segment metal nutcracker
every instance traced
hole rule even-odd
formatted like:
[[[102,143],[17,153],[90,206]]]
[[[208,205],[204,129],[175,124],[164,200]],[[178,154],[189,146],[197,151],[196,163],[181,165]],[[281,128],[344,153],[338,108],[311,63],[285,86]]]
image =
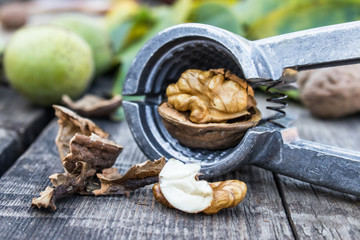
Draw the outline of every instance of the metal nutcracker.
[[[123,96],[140,95],[144,96],[144,101],[140,102],[123,101],[123,105],[126,115],[126,119],[136,142],[145,155],[151,159],[156,159],[160,157],[175,158],[184,162],[199,162],[206,177],[214,177],[236,169],[245,164],[252,164],[291,177],[336,190],[360,196],[360,153],[300,139],[295,128],[290,126],[291,119],[282,109],[287,106],[281,100],[286,96],[276,95],[271,101],[280,103],[279,107],[272,108],[280,113],[269,119],[265,119],[257,126],[249,130],[237,146],[219,151],[192,149],[184,146],[168,134],[157,111],[158,105],[166,99],[165,90],[168,85],[176,81],[185,70],[190,69],[208,70],[214,68],[225,68],[255,85],[265,85],[271,87],[293,81],[286,73],[289,69],[300,70],[356,63],[360,62],[360,21],[306,30],[254,41],[250,41],[228,31],[208,25],[198,24],[182,24],[167,29],[159,33],[143,46],[132,63],[123,88]]]

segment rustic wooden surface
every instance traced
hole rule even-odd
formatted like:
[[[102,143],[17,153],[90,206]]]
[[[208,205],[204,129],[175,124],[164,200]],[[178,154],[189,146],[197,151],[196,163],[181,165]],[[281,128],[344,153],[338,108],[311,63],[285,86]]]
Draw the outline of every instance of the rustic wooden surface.
[[[283,176],[275,174],[275,178],[279,183],[279,189],[283,199],[295,235],[299,239],[312,239],[316,238],[323,239],[360,239],[360,198],[319,187]],[[294,125],[298,128],[301,137],[305,139],[352,150],[360,151],[360,114],[337,120],[321,120],[311,117],[310,113],[297,104],[291,104],[288,111],[299,116]]]
[[[37,136],[47,123],[48,123],[52,116],[47,109],[34,106],[28,101],[7,86],[0,85],[0,159],[0,176],[4,173]]]
[[[213,180],[220,180],[234,178],[245,181],[248,185],[248,193],[244,201],[237,207],[224,210],[213,216],[186,214],[176,210],[166,208],[154,201],[150,186],[136,191],[128,198],[124,196],[106,196],[102,197],[84,196],[74,196],[62,200],[57,204],[58,208],[55,212],[48,210],[39,210],[30,208],[31,199],[37,196],[50,182],[47,177],[53,173],[63,172],[54,141],[57,129],[56,121],[52,121],[30,147],[0,179],[0,239],[176,239],[322,239],[360,239],[360,223],[359,218],[360,202],[358,198],[322,188],[275,174],[253,166],[248,166]],[[359,125],[360,115],[337,121],[322,121],[314,119],[301,106],[294,104],[288,110],[299,115],[296,124],[302,138],[360,151]],[[126,147],[115,164],[124,173],[131,165],[144,161],[145,157],[140,151],[133,140],[125,122],[117,123],[104,120],[96,122],[111,134],[114,141]]]

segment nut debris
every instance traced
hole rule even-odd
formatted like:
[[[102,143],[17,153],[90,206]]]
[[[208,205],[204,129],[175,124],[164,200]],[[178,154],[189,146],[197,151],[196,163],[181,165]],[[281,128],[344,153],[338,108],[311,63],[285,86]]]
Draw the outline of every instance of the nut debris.
[[[112,167],[121,151],[122,151],[123,147],[107,139],[101,138],[93,133],[89,136],[84,135],[77,132],[74,137],[71,138],[70,143],[70,152],[62,159],[63,165],[66,171],[73,174],[76,167],[76,162],[80,161],[84,161],[92,165],[95,170],[100,170]]]
[[[68,95],[62,95],[62,102],[70,108],[83,116],[90,117],[108,117],[122,104],[122,100],[121,96],[117,95],[109,99],[105,99],[95,95],[87,94],[82,98],[74,102]]]
[[[71,195],[75,193],[86,193],[86,189],[88,184],[88,180],[96,174],[96,170],[92,169],[90,164],[83,162],[77,162],[76,166],[79,170],[80,174],[71,174],[67,173],[61,174],[54,174],[49,177],[51,180],[55,188],[48,186],[45,191],[41,192],[39,198],[34,198],[33,197],[31,207],[46,208],[50,207],[52,210],[56,210],[55,202],[60,199],[67,196]]]
[[[101,188],[92,192],[96,195],[123,194],[127,194],[133,190],[151,184],[158,182],[158,176],[165,164],[165,156],[153,162],[148,160],[148,161],[132,166],[123,176],[119,174],[117,168],[104,169],[102,174],[96,174],[101,183]]]
[[[104,131],[93,122],[89,119],[81,117],[72,111],[64,107],[56,105],[52,105],[55,110],[55,115],[59,118],[58,121],[59,126],[60,126],[55,142],[58,148],[60,159],[63,159],[70,149],[70,139],[78,132],[90,137],[91,133],[93,133],[103,138],[106,138],[110,135]]]
[[[48,186],[44,191],[40,193],[40,197],[32,199],[31,207],[44,208],[50,208],[56,211],[56,201],[64,197],[75,194],[88,195],[101,195],[126,194],[127,196],[136,189],[158,181],[158,175],[165,164],[165,158],[163,157],[153,162],[149,161],[134,165],[122,176],[115,167],[111,169],[123,147],[107,139],[108,134],[88,119],[82,118],[66,108],[58,106],[53,106],[56,110],[56,114],[59,118],[60,129],[58,133],[56,142],[58,145],[61,158],[64,167],[65,173],[60,173],[54,174],[49,177],[53,187]]]

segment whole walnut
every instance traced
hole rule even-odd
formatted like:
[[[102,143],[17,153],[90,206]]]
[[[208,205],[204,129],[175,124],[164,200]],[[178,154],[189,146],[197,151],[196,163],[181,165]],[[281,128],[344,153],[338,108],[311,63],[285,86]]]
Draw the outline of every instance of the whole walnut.
[[[12,30],[17,29],[26,24],[28,16],[27,8],[21,3],[16,2],[14,3],[10,3],[5,5],[1,7],[0,12],[0,21],[2,22],[2,26],[8,30]]]
[[[300,72],[298,76],[298,82],[300,93],[300,98],[305,105],[311,112],[313,114],[319,117],[326,118],[335,118],[353,114],[360,111],[360,65],[349,65],[345,66],[341,66]]]

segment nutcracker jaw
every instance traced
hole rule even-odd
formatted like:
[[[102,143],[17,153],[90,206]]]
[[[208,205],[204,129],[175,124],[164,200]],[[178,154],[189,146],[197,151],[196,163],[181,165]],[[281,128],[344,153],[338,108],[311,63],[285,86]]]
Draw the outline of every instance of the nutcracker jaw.
[[[132,133],[137,143],[147,157],[154,159],[164,155],[167,159],[171,158],[175,158],[183,162],[196,162],[200,164],[203,173],[208,177],[214,177],[236,169],[240,166],[246,164],[255,164],[255,155],[262,152],[266,152],[271,156],[275,154],[270,152],[274,149],[274,142],[276,138],[276,142],[281,142],[281,139],[277,139],[282,134],[278,134],[282,129],[270,123],[263,121],[257,126],[247,131],[245,135],[237,146],[229,148],[225,150],[215,150],[193,149],[182,145],[168,133],[162,122],[161,118],[157,110],[158,104],[148,104],[141,102],[134,102],[124,101],[123,106],[126,113],[126,119]],[[290,125],[292,120],[288,117],[279,120],[285,125]]]
[[[182,145],[167,132],[157,111],[157,104],[149,104],[141,102],[131,102],[125,101],[123,105],[129,127],[138,145],[145,155],[151,159],[156,159],[162,156],[168,158],[175,158],[186,163],[193,162],[199,163],[205,178],[210,178],[224,174],[246,164],[251,164],[291,177],[328,188],[355,195],[360,197],[360,152],[350,151],[300,139],[295,128],[290,127],[292,120],[288,116],[277,121],[288,128],[281,128],[264,120],[257,126],[248,131],[237,146],[220,151],[214,151],[198,149],[191,149]]]
[[[175,81],[180,77],[181,73],[188,69],[198,69],[207,70],[213,68],[224,68],[229,70],[241,77],[255,81],[259,79],[278,79],[281,75],[281,71],[279,76],[274,76],[272,71],[267,65],[267,61],[259,50],[249,41],[239,36],[225,30],[210,26],[201,24],[181,24],[161,32],[144,45],[134,60],[127,75],[123,90],[123,95],[142,95],[151,96],[160,95],[164,93],[166,86]]]

